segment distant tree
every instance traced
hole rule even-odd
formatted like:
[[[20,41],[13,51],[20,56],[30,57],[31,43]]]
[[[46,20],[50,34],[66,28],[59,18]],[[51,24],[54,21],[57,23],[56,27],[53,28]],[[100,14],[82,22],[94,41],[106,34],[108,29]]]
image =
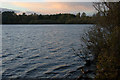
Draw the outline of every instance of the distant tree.
[[[15,13],[12,11],[6,11],[2,13],[2,23],[6,23],[13,24],[17,22],[17,17],[16,13]]]
[[[86,17],[86,13],[84,11],[81,15],[82,18]]]
[[[26,16],[26,13],[22,13],[23,16]]]
[[[80,13],[81,12],[77,13],[76,17],[79,18],[80,18]]]

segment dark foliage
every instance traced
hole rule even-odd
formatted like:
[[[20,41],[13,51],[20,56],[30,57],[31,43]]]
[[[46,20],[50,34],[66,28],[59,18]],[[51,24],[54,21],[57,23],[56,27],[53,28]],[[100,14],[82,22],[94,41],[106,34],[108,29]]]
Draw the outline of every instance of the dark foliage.
[[[83,38],[84,43],[85,41],[86,47],[83,53],[90,53],[94,55],[95,57],[97,71],[96,69],[96,78],[94,79],[101,80],[120,80],[120,48],[120,22],[119,24],[120,18],[120,2],[112,2],[114,3],[106,2],[101,2],[97,3],[94,3],[94,6],[98,12],[95,17],[96,23],[96,24]]]
[[[26,15],[24,12],[22,15],[18,15],[14,12],[8,11],[7,12],[3,12],[2,15],[2,23],[5,24],[93,24],[94,20],[93,22],[93,17],[89,16],[86,16],[86,13],[82,13],[80,17],[80,13],[76,14],[78,15],[70,14],[59,14],[47,15],[43,15],[39,14],[39,15],[35,13],[30,15]]]

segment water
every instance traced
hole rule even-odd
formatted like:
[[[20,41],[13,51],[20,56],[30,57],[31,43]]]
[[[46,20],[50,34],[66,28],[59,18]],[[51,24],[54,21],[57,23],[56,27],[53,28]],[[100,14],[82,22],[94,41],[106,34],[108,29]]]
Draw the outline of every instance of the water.
[[[2,49],[3,47],[2,56],[2,77],[5,78],[64,78],[69,77],[73,78],[77,77],[82,73],[77,70],[77,69],[85,64],[85,62],[81,59],[73,54],[72,48],[76,48],[76,49],[80,47],[80,45],[79,44],[83,41],[80,41],[80,36],[82,36],[87,30],[91,25],[3,25],[2,38],[3,44]]]

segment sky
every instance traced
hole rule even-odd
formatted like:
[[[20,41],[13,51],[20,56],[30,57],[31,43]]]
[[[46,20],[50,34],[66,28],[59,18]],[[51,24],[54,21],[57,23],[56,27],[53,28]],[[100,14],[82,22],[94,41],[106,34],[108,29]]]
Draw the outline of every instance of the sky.
[[[25,1],[21,0],[22,1],[18,0],[20,1],[16,0],[11,0],[7,1],[9,0],[5,0],[3,1],[2,2],[2,6],[1,4],[0,8],[5,8],[19,11],[24,12],[33,12],[41,14],[51,14],[66,13],[77,14],[79,12],[85,12],[89,15],[91,15],[96,12],[96,11],[93,6],[93,3],[91,2],[74,2],[76,1],[72,2],[73,1],[71,0],[71,2],[67,2],[68,1],[66,0],[63,1],[67,1],[65,2],[64,2],[61,0],[62,1],[58,0],[54,1],[55,0],[23,0]]]
[[[0,0],[0,1],[7,2],[94,2],[103,1],[101,0]],[[102,0],[104,1],[106,0]],[[109,1],[110,1],[111,0],[109,0]],[[112,1],[113,1],[114,0],[112,0]]]

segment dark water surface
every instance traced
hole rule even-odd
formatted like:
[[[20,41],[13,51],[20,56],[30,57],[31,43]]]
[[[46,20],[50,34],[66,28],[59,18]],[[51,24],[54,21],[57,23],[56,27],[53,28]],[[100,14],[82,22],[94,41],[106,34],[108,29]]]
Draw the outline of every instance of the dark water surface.
[[[79,44],[83,41],[80,41],[80,36],[81,36],[89,29],[87,28],[93,25],[3,25],[2,28],[3,28],[2,35],[3,46],[2,59],[2,77],[5,78],[19,78],[17,77],[24,78],[64,78],[69,77],[73,78],[77,77],[82,73],[76,69],[80,68],[79,67],[84,65],[85,63],[83,60],[73,54],[72,48],[79,48],[80,46]]]

